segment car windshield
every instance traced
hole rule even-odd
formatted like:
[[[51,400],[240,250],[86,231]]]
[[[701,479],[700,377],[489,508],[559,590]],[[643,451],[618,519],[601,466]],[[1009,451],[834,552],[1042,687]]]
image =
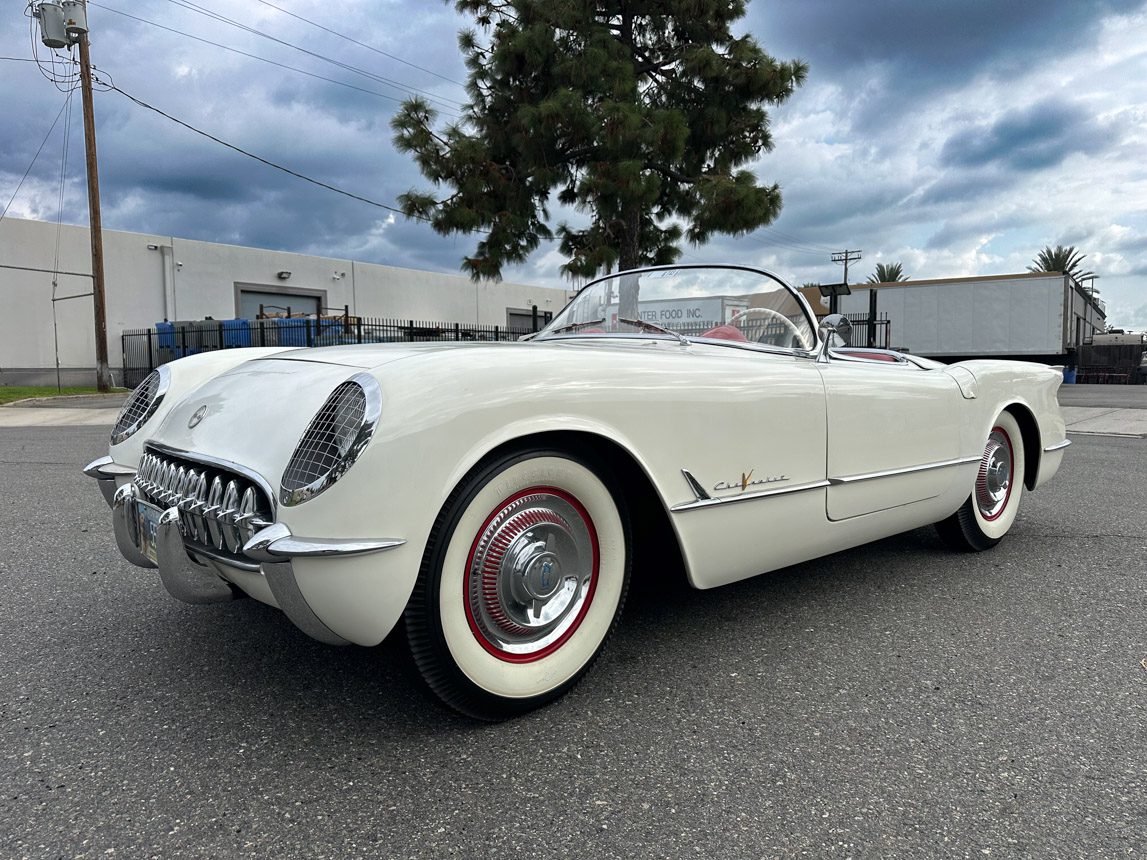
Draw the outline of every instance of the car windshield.
[[[762,271],[739,267],[683,266],[655,268],[611,275],[588,284],[539,334],[539,338],[569,335],[619,334],[756,344],[787,349],[811,350],[816,342],[814,324],[806,304],[798,293],[778,278]]]

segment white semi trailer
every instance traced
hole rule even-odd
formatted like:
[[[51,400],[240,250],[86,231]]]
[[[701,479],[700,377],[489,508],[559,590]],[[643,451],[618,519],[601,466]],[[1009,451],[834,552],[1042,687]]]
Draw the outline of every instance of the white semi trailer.
[[[852,317],[870,312],[871,293],[875,293],[876,315],[888,318],[890,346],[944,361],[972,357],[1018,358],[1070,365],[1078,348],[1106,329],[1104,304],[1081,287],[1072,277],[1057,273],[1025,273],[1011,275],[931,280],[918,280],[872,285],[852,285],[850,295],[840,297],[840,311]]]

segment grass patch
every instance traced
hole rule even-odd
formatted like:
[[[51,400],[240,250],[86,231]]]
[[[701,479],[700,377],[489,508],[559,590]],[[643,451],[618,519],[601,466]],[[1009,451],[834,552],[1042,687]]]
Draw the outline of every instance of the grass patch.
[[[94,387],[64,387],[60,390],[54,386],[0,386],[0,405],[28,398],[41,397],[51,397],[67,395],[99,394],[98,389]],[[124,389],[114,389],[119,391]]]

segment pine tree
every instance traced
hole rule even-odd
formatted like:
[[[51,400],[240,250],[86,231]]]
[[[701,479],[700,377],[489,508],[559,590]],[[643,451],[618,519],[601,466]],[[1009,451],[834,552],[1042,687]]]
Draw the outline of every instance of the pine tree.
[[[541,242],[559,237],[566,275],[579,276],[677,260],[681,238],[701,244],[715,234],[741,235],[776,219],[782,204],[779,184],[763,184],[743,166],[773,147],[766,105],[782,104],[805,79],[808,67],[799,61],[780,62],[767,55],[751,36],[733,37],[730,26],[744,15],[745,0],[457,0],[455,8],[474,17],[480,31],[464,31],[458,39],[469,70],[469,102],[459,121],[438,129],[436,112],[421,98],[408,99],[392,122],[397,148],[413,155],[423,174],[444,195],[412,190],[398,199],[406,215],[429,220],[437,233],[484,233],[461,267],[475,278],[499,278],[503,265],[524,261]],[[550,207],[555,201],[590,216],[588,225],[550,224]]]

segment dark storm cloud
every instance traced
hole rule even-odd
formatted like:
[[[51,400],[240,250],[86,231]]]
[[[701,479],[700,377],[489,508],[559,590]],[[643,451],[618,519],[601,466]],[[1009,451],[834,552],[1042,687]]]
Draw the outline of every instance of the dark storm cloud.
[[[1076,153],[1093,153],[1107,145],[1108,138],[1082,107],[1046,100],[1029,107],[1003,115],[990,123],[965,129],[948,138],[940,153],[940,164],[958,167],[975,167],[997,165],[1007,170],[1032,171],[1054,166]]]
[[[1069,46],[1082,44],[1094,35],[1106,15],[1135,11],[1143,5],[1141,0],[964,0],[884,0],[878,3],[831,0],[786,0],[750,5],[747,17],[750,31],[778,58],[800,57],[810,63],[812,80],[847,81],[865,66],[887,69],[889,90],[881,103],[908,103],[938,88],[945,88],[987,70],[1005,71],[1030,67],[1037,59],[1062,55]]]
[[[934,180],[921,187],[916,199],[917,204],[923,206],[941,206],[959,203],[966,208],[985,198],[997,198],[1017,184],[1021,177],[996,165],[989,165],[981,168],[947,170]]]

